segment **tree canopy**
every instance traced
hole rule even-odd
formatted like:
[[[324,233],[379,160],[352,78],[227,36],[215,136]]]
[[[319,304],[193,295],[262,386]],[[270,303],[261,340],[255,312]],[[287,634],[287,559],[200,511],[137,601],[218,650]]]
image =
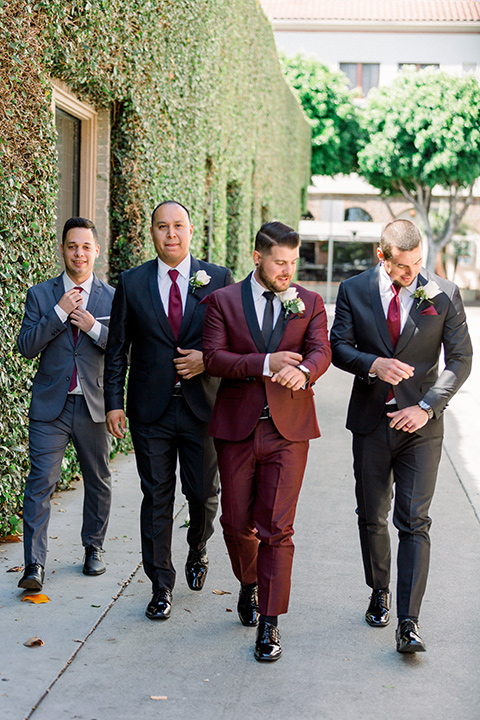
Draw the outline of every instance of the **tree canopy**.
[[[459,77],[428,68],[419,72],[407,67],[388,85],[370,92],[366,107],[362,114],[362,124],[367,134],[366,142],[358,157],[359,173],[385,196],[402,195],[415,207],[426,233],[429,244],[428,268],[433,269],[438,252],[447,244],[458,228],[471,202],[474,181],[480,176],[480,85],[472,73]],[[447,191],[449,210],[440,228],[435,228],[435,219],[431,214],[432,192],[437,185]]]
[[[304,110],[312,123],[312,174],[321,175],[347,174],[355,170],[357,165],[357,154],[361,132],[356,111],[346,76],[341,72],[331,70],[317,59],[299,54],[290,58],[281,56],[287,78],[297,94]]]

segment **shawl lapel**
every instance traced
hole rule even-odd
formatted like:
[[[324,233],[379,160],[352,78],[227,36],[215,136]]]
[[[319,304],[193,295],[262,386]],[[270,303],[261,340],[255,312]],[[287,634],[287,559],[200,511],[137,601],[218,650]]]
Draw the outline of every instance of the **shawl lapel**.
[[[380,262],[374,270],[369,279],[371,303],[372,303],[372,309],[378,331],[385,345],[390,353],[393,353],[393,347],[388,327],[387,320],[385,316],[381,300],[379,286],[380,280],[379,276]]]

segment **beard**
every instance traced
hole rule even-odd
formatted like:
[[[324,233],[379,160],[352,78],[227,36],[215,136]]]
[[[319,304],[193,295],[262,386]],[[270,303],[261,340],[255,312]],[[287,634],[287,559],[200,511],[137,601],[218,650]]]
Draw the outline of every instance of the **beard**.
[[[269,290],[276,293],[281,292],[288,289],[276,283],[275,279],[270,278],[265,272],[261,261],[257,267],[258,278],[265,287]],[[287,288],[290,284],[291,280],[289,277]]]

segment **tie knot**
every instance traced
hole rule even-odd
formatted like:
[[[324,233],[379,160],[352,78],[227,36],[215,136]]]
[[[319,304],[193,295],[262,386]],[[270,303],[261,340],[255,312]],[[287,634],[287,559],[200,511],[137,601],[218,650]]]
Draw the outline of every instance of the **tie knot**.
[[[75,286],[74,289],[80,292],[84,291],[83,290],[83,288],[78,286]]]
[[[395,296],[399,296],[398,295],[401,289],[401,286],[398,286],[392,283],[391,288]]]
[[[173,283],[175,283],[178,277],[179,273],[180,272],[175,269],[172,269],[168,271],[168,273]]]
[[[268,301],[273,301],[274,296],[275,298],[275,293],[271,291],[265,291],[264,293],[263,291],[263,295],[266,299],[268,303]]]

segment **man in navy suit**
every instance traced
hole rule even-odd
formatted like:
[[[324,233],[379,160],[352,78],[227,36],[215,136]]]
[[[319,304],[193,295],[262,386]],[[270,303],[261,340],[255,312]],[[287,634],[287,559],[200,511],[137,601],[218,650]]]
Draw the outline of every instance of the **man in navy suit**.
[[[429,532],[431,520],[428,514],[434,492],[443,439],[443,410],[470,374],[472,350],[462,301],[457,285],[422,269],[421,233],[409,220],[395,220],[384,229],[378,251],[379,265],[340,284],[331,336],[333,364],[355,376],[347,418],[347,428],[352,431],[359,533],[366,580],[373,592],[365,617],[371,627],[386,627],[390,613],[390,545],[387,520],[395,482],[394,522],[399,534],[397,562],[397,650],[402,653],[424,652],[425,645],[418,631],[418,616],[427,581],[430,550]],[[446,367],[439,372],[439,356],[443,346]]]
[[[47,550],[47,532],[50,515],[50,499],[59,479],[62,461],[67,443],[71,439],[77,452],[84,483],[83,521],[81,535],[85,551],[83,571],[85,575],[99,575],[105,572],[103,545],[109,517],[111,498],[111,480],[108,465],[111,438],[106,430],[103,394],[103,362],[108,333],[108,323],[114,290],[97,278],[93,272],[94,263],[99,253],[96,228],[92,222],[83,218],[72,218],[65,223],[60,250],[65,264],[65,273],[30,288],[27,294],[25,313],[17,342],[19,351],[27,358],[33,358],[40,354],[40,363],[33,381],[32,399],[29,411],[29,446],[31,469],[26,482],[23,512],[25,571],[18,585],[25,589],[42,589]]]
[[[188,210],[178,202],[169,200],[158,204],[152,215],[151,234],[158,258],[121,274],[112,309],[111,331],[106,352],[105,375],[105,396],[108,430],[119,439],[125,431],[124,393],[127,365],[130,358],[126,413],[129,421],[143,496],[141,511],[141,531],[143,566],[152,584],[153,595],[145,614],[151,620],[164,620],[170,617],[175,574],[171,553],[177,455],[179,459],[182,490],[188,501],[190,520],[187,535],[189,550],[185,567],[187,582],[191,590],[199,591],[203,588],[208,568],[207,541],[213,532],[213,523],[218,503],[218,479],[216,455],[212,439],[208,435],[208,426],[219,382],[205,372],[202,353],[203,327],[207,302],[203,302],[212,291],[233,282],[232,273],[225,268],[198,260],[188,253],[193,230]]]

